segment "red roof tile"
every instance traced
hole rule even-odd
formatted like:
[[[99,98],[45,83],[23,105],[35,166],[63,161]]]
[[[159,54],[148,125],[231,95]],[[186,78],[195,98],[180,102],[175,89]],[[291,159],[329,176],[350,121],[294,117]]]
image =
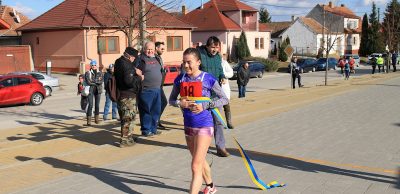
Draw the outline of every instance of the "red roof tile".
[[[338,15],[343,16],[347,18],[360,18],[359,16],[355,15],[353,11],[352,11],[348,8],[344,6],[336,7],[331,7],[327,5],[323,5],[323,9],[326,9],[324,10]]]
[[[183,16],[183,19],[188,22],[196,26],[197,28],[193,30],[196,31],[216,31],[237,30],[241,30],[240,26],[232,20],[221,13],[215,1],[213,0],[209,2],[205,4],[204,4],[202,9],[200,8],[194,10]]]
[[[9,27],[2,29],[4,30],[0,30],[0,34],[4,35],[5,36],[18,36],[18,34],[16,31],[17,28],[21,26],[22,26],[30,21],[29,18],[24,15],[16,10],[16,15],[18,15],[18,16],[20,20],[18,23],[15,15],[14,17],[13,12],[13,8],[8,6],[0,6],[0,20],[3,20],[8,26]]]
[[[0,30],[3,29],[9,29],[10,27],[10,25],[6,22],[4,20],[0,19]]]
[[[218,7],[219,11],[236,11],[240,10],[251,11],[258,11],[258,10],[241,2],[237,0],[218,0],[216,3]],[[210,3],[214,0],[212,0],[204,5]]]
[[[113,12],[112,6],[106,5],[104,4],[104,0],[66,0],[50,10],[35,19],[26,25],[18,29],[22,31],[50,29],[76,28],[89,27],[115,27],[126,26],[129,15],[129,2],[124,0],[114,0],[115,6],[123,20],[118,20],[116,15]],[[146,10],[151,10],[147,15],[147,27],[166,28],[192,28],[194,27],[177,18],[153,4],[146,2]],[[138,13],[138,0],[135,0],[135,13]]]
[[[323,26],[319,23],[313,19],[311,18],[303,17],[299,17],[299,21],[302,23],[311,30],[316,33],[321,34],[323,33]],[[329,32],[328,31],[328,30],[325,26],[324,30],[325,28],[325,33]]]
[[[262,32],[270,32],[273,30],[269,28],[267,24],[268,23],[259,23],[259,31]]]

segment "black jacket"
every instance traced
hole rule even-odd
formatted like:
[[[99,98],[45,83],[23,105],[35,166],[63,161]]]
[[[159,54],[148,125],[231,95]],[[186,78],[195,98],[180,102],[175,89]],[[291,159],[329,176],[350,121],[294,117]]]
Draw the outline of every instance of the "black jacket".
[[[85,80],[86,84],[90,86],[90,93],[93,94],[93,91],[96,89],[98,92],[98,94],[101,94],[103,90],[103,74],[101,71],[97,70],[96,73],[92,70],[90,70],[85,73]]]
[[[135,98],[138,93],[140,92],[141,88],[141,83],[142,81],[140,76],[136,74],[136,69],[134,65],[135,64],[129,61],[129,60],[122,56],[114,62],[114,73],[116,80],[117,87],[120,93],[120,98]]]
[[[239,67],[237,73],[237,84],[239,85],[246,86],[249,81],[250,77],[250,70],[249,68],[245,69],[242,65],[242,67]]]

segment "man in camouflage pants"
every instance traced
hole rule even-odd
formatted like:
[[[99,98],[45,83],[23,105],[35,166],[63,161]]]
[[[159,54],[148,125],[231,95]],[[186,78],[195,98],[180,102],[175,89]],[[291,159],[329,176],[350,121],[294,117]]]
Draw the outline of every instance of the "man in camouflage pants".
[[[135,144],[133,137],[134,122],[136,114],[136,96],[141,88],[141,83],[144,78],[141,70],[137,69],[133,63],[138,56],[138,51],[131,47],[126,47],[124,54],[120,58],[115,61],[114,74],[115,75],[117,88],[119,92],[119,99],[117,103],[120,117],[121,121],[121,134],[120,147],[124,147],[131,146]]]

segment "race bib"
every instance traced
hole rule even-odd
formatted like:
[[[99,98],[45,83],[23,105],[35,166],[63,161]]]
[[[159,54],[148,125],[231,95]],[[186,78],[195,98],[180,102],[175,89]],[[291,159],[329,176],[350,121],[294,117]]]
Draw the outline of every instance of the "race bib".
[[[202,97],[202,82],[182,82],[180,85],[180,96],[183,97],[187,96],[190,97]]]

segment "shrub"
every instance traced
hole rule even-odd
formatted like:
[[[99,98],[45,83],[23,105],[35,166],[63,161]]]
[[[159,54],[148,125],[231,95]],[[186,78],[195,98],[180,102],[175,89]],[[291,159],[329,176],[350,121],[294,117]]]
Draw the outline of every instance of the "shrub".
[[[278,70],[279,64],[277,61],[272,60],[260,57],[248,57],[244,59],[247,60],[258,61],[265,65],[265,71],[270,72],[276,72]]]

